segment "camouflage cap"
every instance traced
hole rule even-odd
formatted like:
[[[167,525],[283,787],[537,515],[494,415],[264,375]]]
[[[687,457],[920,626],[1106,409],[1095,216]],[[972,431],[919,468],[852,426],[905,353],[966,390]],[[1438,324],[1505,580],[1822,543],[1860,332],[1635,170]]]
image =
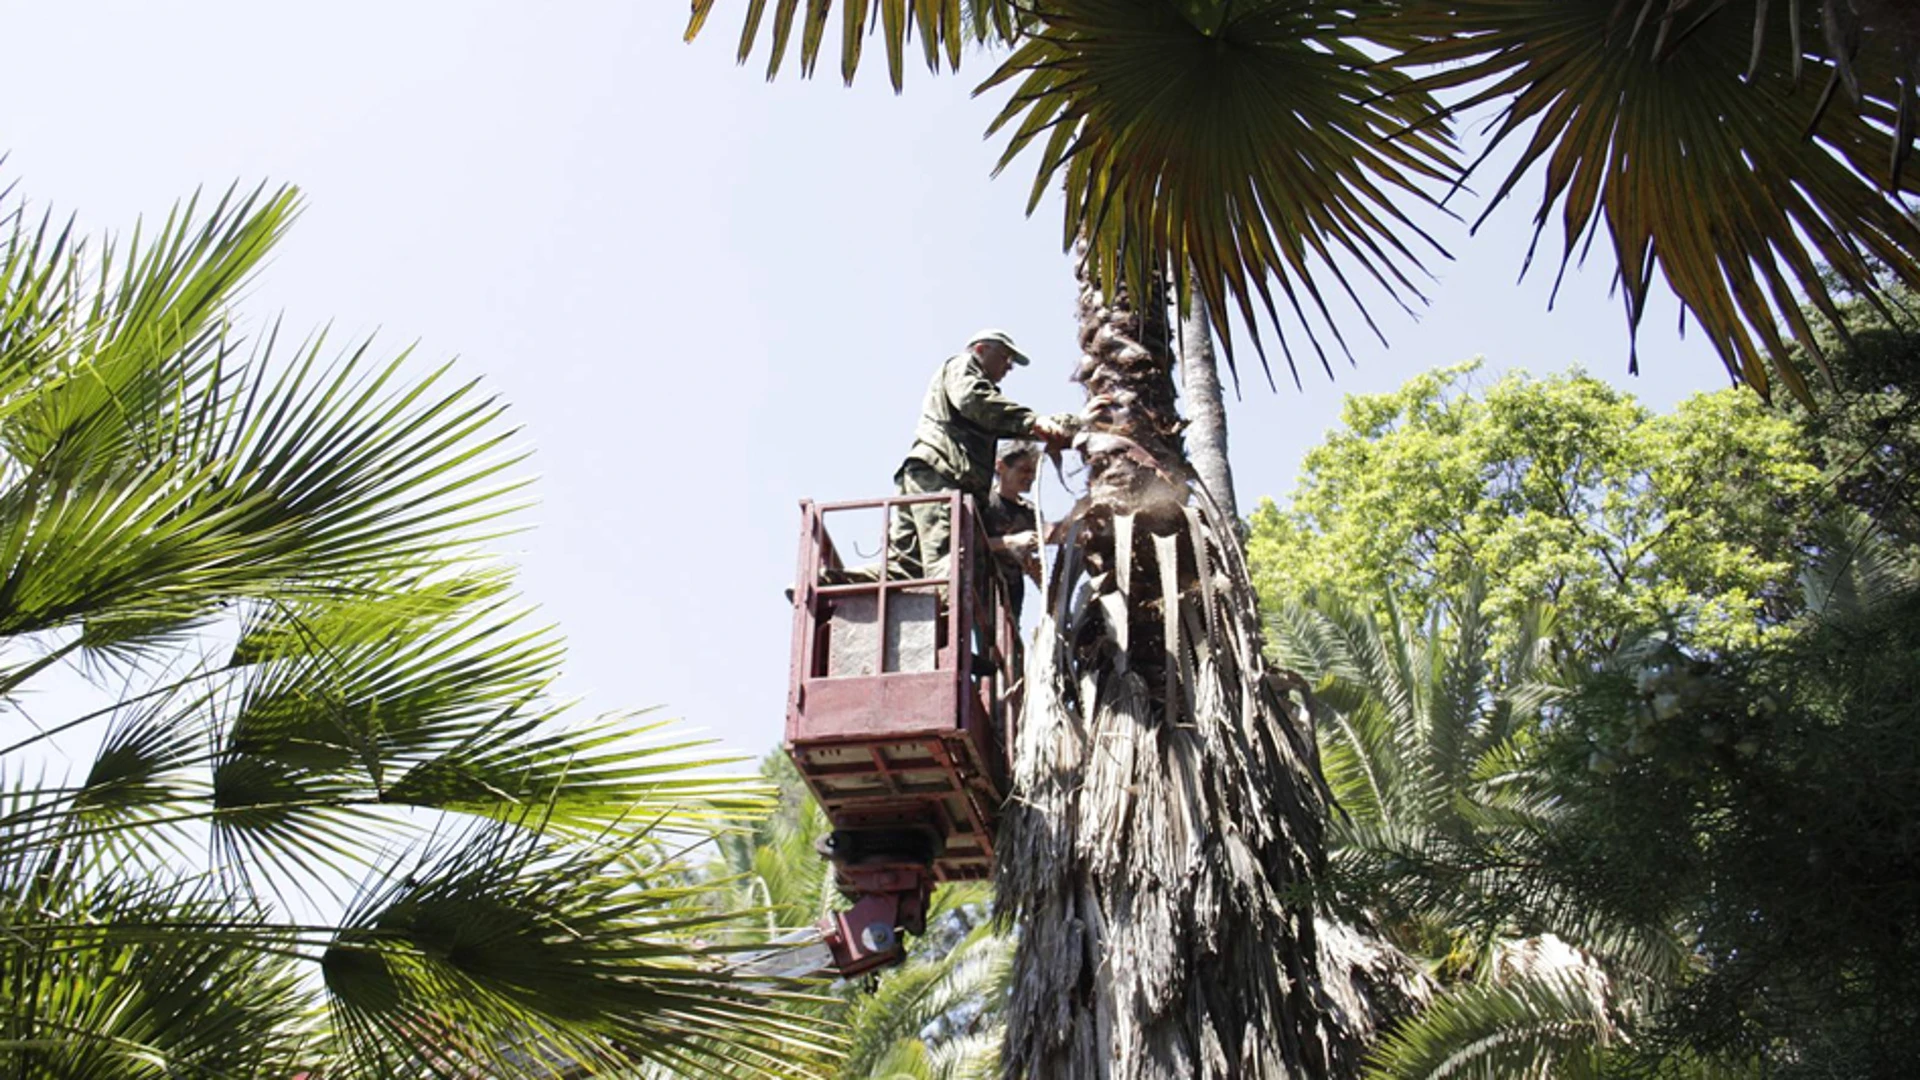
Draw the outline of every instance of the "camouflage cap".
[[[1014,343],[1008,334],[999,330],[987,329],[976,332],[967,342],[969,346],[985,342],[991,342],[1004,346],[1010,353],[1014,365],[1026,365],[1030,363],[1029,359]]]

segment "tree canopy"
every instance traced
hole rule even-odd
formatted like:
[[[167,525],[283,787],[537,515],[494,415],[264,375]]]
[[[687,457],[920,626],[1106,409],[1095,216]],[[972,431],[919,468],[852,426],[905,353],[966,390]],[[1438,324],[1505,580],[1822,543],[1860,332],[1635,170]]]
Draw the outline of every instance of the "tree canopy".
[[[1699,642],[1720,648],[1758,641],[1794,609],[1796,556],[1810,512],[1823,497],[1821,477],[1793,420],[1734,390],[1694,396],[1668,414],[1655,414],[1624,393],[1577,371],[1541,379],[1515,373],[1476,388],[1477,361],[1416,375],[1396,392],[1347,398],[1338,429],[1306,456],[1296,493],[1284,509],[1269,499],[1251,517],[1250,555],[1262,596],[1276,602],[1316,591],[1350,604],[1377,605],[1388,595],[1409,612],[1439,608],[1455,620],[1485,617],[1494,624],[1496,646],[1512,642],[1531,604],[1552,603],[1562,650],[1600,655],[1640,632],[1684,624]],[[1483,575],[1484,596],[1469,586]],[[1464,611],[1475,596],[1482,611]]]
[[[1516,375],[1476,390],[1470,364],[1420,375],[1396,393],[1349,399],[1342,428],[1313,453],[1292,507],[1263,506],[1255,516],[1252,555],[1280,659],[1308,677],[1330,785],[1341,808],[1330,832],[1333,901],[1427,962],[1442,991],[1373,1046],[1372,1076],[1505,1075],[1551,1063],[1571,1076],[1899,1078],[1914,1060],[1916,876],[1920,726],[1914,680],[1920,587],[1911,517],[1913,323],[1904,311],[1861,303],[1829,348],[1836,380],[1822,411],[1768,410],[1741,394],[1699,395],[1662,417],[1576,373],[1542,380]]]

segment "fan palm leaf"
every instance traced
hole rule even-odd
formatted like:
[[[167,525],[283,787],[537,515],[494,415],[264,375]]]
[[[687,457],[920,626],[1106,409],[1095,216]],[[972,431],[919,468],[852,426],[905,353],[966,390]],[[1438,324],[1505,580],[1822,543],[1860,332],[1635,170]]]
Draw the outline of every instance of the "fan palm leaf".
[[[967,45],[988,41],[1010,41],[1025,16],[1020,5],[1010,0],[842,0],[839,24],[840,75],[850,85],[858,69],[866,38],[878,34],[887,59],[889,79],[896,92],[904,86],[905,54],[917,35],[928,71],[938,73],[944,59],[949,70],[958,70]],[[768,47],[767,78],[776,77],[789,52],[796,23],[800,32],[799,59],[802,75],[812,75],[829,34],[833,0],[806,0],[803,13],[801,0],[749,0],[736,56],[744,65],[765,34]],[[714,7],[714,0],[692,0],[686,38],[691,41],[703,28]],[[771,24],[765,21],[771,6]]]
[[[1086,240],[1095,278],[1143,295],[1165,273],[1180,297],[1200,296],[1215,319],[1232,366],[1231,310],[1247,326],[1262,357],[1261,316],[1275,329],[1296,382],[1293,347],[1283,327],[1296,322],[1330,375],[1322,334],[1347,347],[1335,309],[1350,306],[1372,328],[1363,287],[1402,303],[1419,299],[1424,257],[1445,253],[1406,208],[1433,203],[1433,193],[1457,173],[1437,104],[1401,73],[1375,63],[1372,54],[1392,44],[1371,34],[1393,5],[1302,2],[1173,4],[1106,0],[1053,0],[999,70],[980,89],[1011,85],[1013,94],[988,131],[1010,133],[1001,168],[1032,146],[1039,156],[1029,210],[1056,180],[1065,186],[1064,246]]]
[[[1047,0],[1023,7],[953,0],[841,4],[841,74],[851,79],[867,35],[883,38],[897,89],[903,47],[917,33],[932,65],[968,37],[1012,50],[980,90],[1012,88],[989,132],[1008,136],[1000,167],[1031,148],[1038,160],[1030,210],[1056,182],[1065,188],[1063,243],[1087,242],[1098,278],[1144,296],[1164,272],[1182,300],[1203,299],[1233,365],[1233,323],[1247,327],[1265,364],[1258,327],[1272,325],[1292,367],[1287,325],[1298,325],[1330,374],[1323,336],[1346,348],[1344,325],[1382,295],[1402,305],[1418,300],[1425,259],[1444,252],[1422,224],[1437,191],[1461,177],[1445,121],[1484,105],[1502,110],[1479,162],[1513,140],[1523,147],[1485,206],[1489,213],[1537,169],[1545,175],[1533,243],[1559,217],[1561,275],[1605,227],[1630,328],[1637,335],[1655,279],[1664,279],[1736,378],[1766,395],[1776,383],[1807,397],[1790,345],[1822,355],[1799,298],[1839,325],[1823,267],[1847,286],[1875,294],[1879,267],[1910,287],[1920,281],[1920,228],[1898,200],[1920,190],[1907,162],[1920,109],[1920,16],[1896,0],[1689,3],[1685,0],[1419,0],[1354,4],[1296,0]],[[831,0],[774,0],[770,76],[799,20],[803,71],[810,71],[824,41]],[[750,0],[740,45],[743,61],[761,36],[767,0]],[[689,36],[704,24],[713,0],[696,0]]]
[[[1629,327],[1638,330],[1657,271],[1697,321],[1733,376],[1766,394],[1774,379],[1804,399],[1808,389],[1789,361],[1791,339],[1818,359],[1822,348],[1801,310],[1800,293],[1838,327],[1839,315],[1822,267],[1848,286],[1876,293],[1876,271],[1883,266],[1909,287],[1920,280],[1920,227],[1882,187],[1914,192],[1912,177],[1894,179],[1884,145],[1902,107],[1870,86],[1857,109],[1831,111],[1808,133],[1813,94],[1795,78],[1802,63],[1800,22],[1768,35],[1756,31],[1810,14],[1798,5],[1753,5],[1755,22],[1741,22],[1730,5],[1622,4],[1614,0],[1438,2],[1408,5],[1396,24],[1426,42],[1391,61],[1395,69],[1427,69],[1416,85],[1433,93],[1463,92],[1450,103],[1458,111],[1491,104],[1502,110],[1483,158],[1512,139],[1525,146],[1488,201],[1488,213],[1543,164],[1545,188],[1535,218],[1535,245],[1558,211],[1561,275],[1604,228],[1613,249]],[[1644,32],[1634,30],[1649,10],[1670,8]]]
[[[182,932],[182,926],[229,925],[261,915],[218,898],[202,883],[171,882],[161,889],[132,894],[70,876],[57,891],[42,876],[39,889],[16,894],[5,908],[8,928],[39,922],[36,932],[0,951],[0,973],[9,989],[10,1018],[6,1049],[0,1052],[16,1075],[94,1080],[186,1076],[269,1078],[289,1076],[300,1068],[316,1041],[314,995],[290,958],[237,935]],[[74,920],[62,928],[45,925],[46,912],[26,913],[16,906],[27,894]],[[110,929],[141,922],[153,924],[153,933],[113,934]]]
[[[917,31],[933,65],[936,44],[946,44],[955,67],[964,36],[1013,49],[977,92],[1011,86],[1011,97],[988,131],[1008,136],[1000,169],[1032,147],[1038,158],[1029,211],[1057,181],[1066,191],[1063,245],[1087,241],[1097,278],[1144,295],[1162,272],[1171,275],[1180,297],[1202,297],[1234,362],[1228,311],[1241,317],[1265,363],[1259,315],[1276,329],[1291,371],[1295,356],[1280,314],[1306,328],[1307,341],[1331,374],[1323,336],[1347,347],[1341,319],[1349,303],[1372,326],[1362,294],[1376,289],[1402,304],[1418,298],[1424,257],[1445,253],[1402,205],[1429,205],[1458,172],[1436,105],[1403,74],[1373,62],[1372,54],[1393,44],[1388,2],[1137,3],[1132,0],[1050,0],[1029,8],[1000,2],[974,3],[967,21],[958,0],[884,0],[871,21],[864,0],[843,3],[842,73],[851,80],[866,24],[886,41],[896,89],[902,43]],[[778,69],[799,0],[775,0],[769,75]],[[743,62],[761,31],[764,0],[752,0],[740,41]],[[802,73],[810,72],[823,36],[817,29],[802,40]],[[809,0],[804,26],[824,25],[831,3]],[[696,0],[689,37],[702,27],[713,0]]]
[[[689,948],[687,932],[723,929],[734,917],[707,907],[701,887],[672,884],[661,860],[640,850],[651,838],[633,834],[596,845],[555,844],[534,829],[500,823],[485,825],[440,851],[424,853],[361,894],[320,961],[338,1027],[363,1048],[359,1060],[382,1063],[379,1075],[461,1076],[475,1066],[516,1076],[526,1071],[517,1059],[532,1052],[603,1067],[631,1059],[670,1064],[687,1075],[727,1076],[734,1065],[768,1076],[794,1071],[781,1055],[830,1050],[833,1040],[818,1025],[790,1015],[762,979],[742,979],[725,962],[727,947]],[[650,867],[646,877],[630,872],[629,861]],[[446,1040],[421,1040],[425,1032],[447,1032]],[[749,1020],[757,1037],[739,1038]]]
[[[576,726],[548,696],[563,655],[557,635],[535,623],[481,545],[522,502],[513,437],[491,395],[360,345],[331,360],[320,337],[287,356],[272,335],[250,347],[230,331],[231,303],[292,219],[295,193],[262,191],[182,206],[157,229],[93,250],[46,218],[0,239],[0,705],[16,709],[65,660],[111,704],[53,694],[50,721],[0,747],[0,993],[7,997],[0,1071],[23,1079],[128,1076],[286,1077],[307,1069],[338,1077],[551,1076],[557,1065],[669,1063],[678,1075],[813,1076],[837,1044],[828,1026],[794,1020],[794,993],[777,981],[736,971],[728,933],[761,912],[713,902],[726,883],[698,882],[674,853],[765,808],[764,789],[715,774],[660,724],[621,713]],[[49,768],[61,755],[84,762],[70,779]],[[351,905],[330,898],[363,881]]]

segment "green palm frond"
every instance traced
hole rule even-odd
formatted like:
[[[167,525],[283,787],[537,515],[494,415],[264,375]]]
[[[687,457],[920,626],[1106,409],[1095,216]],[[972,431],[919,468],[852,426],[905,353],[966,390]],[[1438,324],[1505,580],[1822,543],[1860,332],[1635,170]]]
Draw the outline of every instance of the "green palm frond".
[[[572,728],[562,725],[557,714],[540,714],[474,733],[446,752],[416,766],[382,793],[382,801],[493,817],[514,816],[533,806],[542,807],[550,829],[593,830],[629,821],[664,835],[705,836],[737,825],[766,811],[768,791],[738,776],[700,773],[705,769],[737,762],[729,755],[690,759],[686,752],[711,748],[706,740],[658,742],[669,721],[634,724],[632,715],[615,715]]]
[[[941,1043],[928,1052],[929,1070],[934,1080],[992,1080],[1000,1075],[1000,1048],[1005,1032],[996,1026],[987,1030],[959,1036]]]
[[[156,883],[102,881],[97,875],[60,872],[42,864],[30,883],[11,880],[1,909],[10,932],[0,936],[0,977],[9,989],[8,1033],[0,1045],[0,1062],[11,1075],[99,1080],[185,1076],[280,1078],[299,1070],[313,1042],[314,996],[291,958],[243,935],[198,932],[190,928],[229,925],[258,918],[260,912],[214,896],[205,884],[172,877]]]
[[[1486,719],[1499,696],[1491,692],[1493,675],[1486,657],[1493,626],[1481,610],[1487,593],[1484,575],[1475,572],[1459,602],[1449,606],[1450,625],[1443,624],[1440,611],[1430,614],[1424,636],[1429,643],[1426,735],[1431,765],[1438,783],[1450,790],[1460,790],[1481,753],[1480,734],[1487,726]]]
[[[747,1066],[765,1075],[809,1075],[806,1067],[790,1065],[797,1051],[826,1052],[834,1045],[818,1029],[776,1007],[788,993],[732,974],[723,949],[691,947],[688,937],[732,920],[701,905],[700,887],[674,885],[657,858],[642,858],[656,873],[639,879],[624,868],[644,834],[589,847],[555,845],[534,829],[503,823],[479,827],[363,893],[321,961],[334,1016],[374,1075],[460,1076],[476,1066],[503,1077],[544,1075],[545,1062],[559,1058],[603,1066],[631,1058],[673,1065],[691,1075],[724,1075],[727,1065]]]
[[[789,925],[806,925],[826,915],[834,907],[835,893],[832,884],[832,866],[820,857],[817,845],[828,831],[824,813],[810,800],[792,822],[774,818],[775,826],[754,852],[750,865],[753,874],[764,890],[764,904],[783,913]]]
[[[917,959],[881,979],[873,994],[859,1000],[848,1015],[849,1043],[840,1074],[849,1080],[890,1075],[889,1064],[899,1074],[903,1059],[914,1060],[922,1072],[907,1075],[935,1076],[940,1065],[954,1072],[969,1064],[965,1054],[938,1054],[939,1038],[930,1045],[923,1035],[958,1008],[984,1008],[1005,995],[1012,970],[1013,940],[994,924],[983,920],[941,957]],[[949,1039],[964,1033],[947,1033]]]
[[[370,343],[363,343],[331,367],[320,360],[325,338],[315,338],[299,359],[275,376],[264,352],[249,368],[256,375],[220,405],[226,410],[216,431],[221,488],[233,491],[232,501],[246,510],[244,525],[299,549],[302,563],[292,582],[399,569],[418,570],[423,560],[441,559],[451,537],[470,543],[486,538],[472,531],[520,508],[515,496],[527,481],[502,478],[525,454],[505,448],[515,433],[498,424],[505,407],[491,396],[481,396],[477,380],[448,388],[448,365],[403,383],[407,353],[383,364],[371,363]]]
[[[1467,985],[1442,996],[1416,1017],[1388,1033],[1371,1057],[1366,1080],[1439,1080],[1442,1076],[1467,1080],[1512,1080],[1518,1076],[1578,1080],[1601,1075],[1601,1053],[1612,1037],[1613,1023],[1585,985],[1572,978],[1548,974],[1518,977],[1503,983]]]
[[[1407,639],[1388,632],[1377,618],[1360,608],[1323,596],[1286,606],[1268,626],[1278,658],[1314,682],[1314,696],[1325,712],[1320,731],[1322,770],[1345,817],[1386,826],[1409,825],[1427,815],[1436,784],[1424,739],[1429,719],[1423,715],[1425,652],[1409,649]]]
[[[1350,303],[1373,326],[1352,274],[1401,304],[1422,294],[1413,277],[1425,272],[1413,243],[1445,255],[1402,206],[1433,203],[1429,190],[1454,179],[1457,170],[1436,102],[1372,56],[1394,41],[1378,20],[1392,4],[1267,2],[1175,4],[1106,0],[1053,0],[1040,8],[1040,22],[980,90],[1013,85],[1013,95],[988,131],[1010,133],[1001,168],[1032,146],[1040,157],[1029,210],[1057,180],[1065,185],[1064,244],[1084,237],[1098,280],[1125,284],[1140,297],[1162,273],[1170,275],[1182,300],[1197,293],[1213,313],[1231,364],[1232,340],[1226,312],[1239,313],[1265,363],[1258,311],[1275,330],[1297,382],[1293,350],[1282,323],[1296,320],[1331,375],[1317,323],[1346,347],[1333,307]]]
[[[0,311],[0,421],[16,412],[29,400],[20,393],[32,380],[51,371],[72,354],[67,331],[78,317],[75,309],[80,279],[78,245],[71,220],[57,229],[49,215],[30,226],[19,206],[13,205],[5,214],[6,240],[0,244],[0,293],[8,301]],[[10,185],[0,199],[13,192]]]
[[[8,349],[5,371],[33,380],[0,400],[0,444],[14,459],[58,472],[108,470],[180,452],[195,435],[197,417],[177,408],[205,379],[216,378],[226,347],[225,310],[296,216],[298,199],[292,188],[242,194],[232,189],[203,212],[198,196],[173,210],[150,238],[138,231],[125,244],[104,243],[96,258],[65,233],[49,244],[47,219],[29,236],[22,227],[8,241],[10,304],[0,335]]]
[[[1420,298],[1424,259],[1445,252],[1421,226],[1440,189],[1461,179],[1446,121],[1483,105],[1503,109],[1481,161],[1516,139],[1525,145],[1487,204],[1488,214],[1537,169],[1545,181],[1523,274],[1552,219],[1560,218],[1560,275],[1606,231],[1630,330],[1636,335],[1656,276],[1664,279],[1735,377],[1767,395],[1777,382],[1805,400],[1809,390],[1788,358],[1795,344],[1824,364],[1819,338],[1800,308],[1802,295],[1836,327],[1840,313],[1821,273],[1872,296],[1881,267],[1909,287],[1920,286],[1920,226],[1899,200],[1920,191],[1908,162],[1920,113],[1920,15],[1905,0],[1714,0],[1429,0],[1353,3],[1287,0],[1049,0],[1025,6],[996,0],[841,0],[836,34],[831,0],[748,0],[738,54],[743,63],[765,37],[773,76],[798,32],[801,69],[810,74],[828,38],[841,39],[841,75],[851,80],[867,36],[880,35],[897,90],[908,43],[917,36],[930,67],[955,66],[969,40],[1013,49],[981,89],[1013,88],[989,132],[1008,136],[999,169],[1030,149],[1039,160],[1029,209],[1057,182],[1066,190],[1063,243],[1086,242],[1095,277],[1148,297],[1165,274],[1184,305],[1203,299],[1233,365],[1232,321],[1245,326],[1266,365],[1260,325],[1271,325],[1298,380],[1287,324],[1296,324],[1331,375],[1324,336],[1346,351],[1343,326],[1354,312],[1379,334],[1367,307],[1380,294],[1404,306]],[[693,0],[689,38],[707,22],[714,0]]]
[[[1789,338],[1818,359],[1822,350],[1799,305],[1802,292],[1837,327],[1841,320],[1821,268],[1852,288],[1874,294],[1876,268],[1884,266],[1909,286],[1920,284],[1920,227],[1882,187],[1892,184],[1884,136],[1898,125],[1896,105],[1869,86],[1858,110],[1830,111],[1807,138],[1814,90],[1798,88],[1800,24],[1755,38],[1767,5],[1757,4],[1760,23],[1742,22],[1725,2],[1687,10],[1685,32],[1633,32],[1633,17],[1659,3],[1625,4],[1612,0],[1437,0],[1410,6],[1398,25],[1427,43],[1391,61],[1397,69],[1434,69],[1415,85],[1437,93],[1465,89],[1456,111],[1493,103],[1503,109],[1487,153],[1513,139],[1525,139],[1525,150],[1491,197],[1488,213],[1542,163],[1546,184],[1535,220],[1536,241],[1559,210],[1562,273],[1604,227],[1615,254],[1628,323],[1637,331],[1657,270],[1705,332],[1733,376],[1766,394],[1774,378],[1804,399],[1808,389],[1789,361]],[[1801,18],[1798,3],[1775,6],[1774,17]],[[1907,176],[1902,190],[1920,191]]]
[[[1856,511],[1846,510],[1825,516],[1816,526],[1815,548],[1801,569],[1801,585],[1808,611],[1817,617],[1835,621],[1859,617],[1881,603],[1912,590],[1920,580],[1920,566],[1916,566],[1912,553],[1889,539],[1874,520]]]
[[[766,795],[730,777],[698,775],[697,769],[726,762],[687,758],[702,743],[661,741],[662,724],[635,725],[623,715],[571,727],[539,697],[557,672],[561,644],[545,629],[526,629],[497,576],[482,573],[409,587],[410,581],[341,600],[267,605],[250,622],[233,655],[245,670],[213,778],[214,833],[235,864],[259,857],[322,863],[383,807],[408,806],[511,819],[538,808],[548,829],[596,831],[626,820],[660,833],[704,833],[765,809]]]
[[[1767,2],[1752,4],[1752,46],[1746,77],[1753,78],[1761,66],[1769,33],[1788,32],[1794,50],[1793,77],[1798,80],[1810,44],[1829,70],[1825,84],[1807,121],[1808,130],[1817,128],[1840,90],[1856,110],[1870,101],[1892,108],[1886,178],[1888,190],[1900,190],[1904,164],[1911,155],[1916,105],[1920,105],[1920,12],[1900,0],[1818,0],[1803,11],[1800,0],[1787,0],[1786,27],[1770,25]],[[1639,0],[1633,34],[1652,33],[1654,56],[1664,59],[1674,54],[1688,37],[1727,4],[1716,4],[1692,11],[1687,0]],[[1815,21],[1820,29],[1816,39],[1808,30]]]
[[[1649,930],[1593,917],[1555,885],[1530,871],[1561,808],[1535,750],[1546,707],[1561,690],[1548,682],[1543,634],[1552,625],[1550,612],[1534,611],[1512,645],[1490,651],[1491,623],[1478,615],[1480,588],[1469,588],[1461,601],[1413,622],[1389,602],[1378,613],[1322,596],[1279,609],[1268,625],[1278,656],[1314,681],[1323,769],[1342,812],[1329,823],[1329,850],[1338,900],[1445,974],[1478,970],[1490,962],[1493,950],[1504,938],[1551,929],[1614,958],[1657,960],[1671,971],[1671,957],[1649,951]],[[1672,935],[1655,930],[1651,935],[1666,943]]]
[[[59,322],[62,358],[44,359],[52,337],[30,329],[0,334],[12,347],[0,369],[26,375],[0,407],[0,444],[11,456],[0,464],[0,634],[24,634],[83,624],[85,649],[125,661],[194,629],[234,597],[294,596],[313,588],[337,589],[341,577],[446,560],[449,539],[474,542],[473,528],[512,510],[513,483],[493,479],[518,458],[500,448],[511,435],[496,424],[500,406],[465,387],[443,392],[438,373],[404,390],[392,388],[405,357],[367,374],[366,346],[328,373],[317,359],[320,342],[276,376],[266,348],[247,365],[236,362],[217,312],[283,230],[295,197],[286,190],[275,196],[222,201],[202,223],[187,206],[144,246],[137,236],[96,274],[63,268],[72,260],[60,248],[16,237],[11,258],[43,266],[13,275],[12,318],[29,327]]]
[[[821,1023],[795,1020],[818,1002],[734,972],[735,930],[765,913],[727,900],[731,882],[697,878],[670,853],[760,813],[770,801],[761,787],[715,774],[659,725],[619,714],[574,726],[547,696],[562,656],[558,637],[536,624],[479,546],[520,503],[499,402],[441,370],[417,379],[364,344],[331,361],[318,337],[290,356],[230,335],[229,305],[291,219],[294,194],[263,192],[182,206],[156,230],[92,251],[47,219],[0,237],[0,646],[0,704],[15,709],[64,661],[112,704],[73,706],[0,744],[0,978],[9,1007],[0,1025],[0,1074],[25,1077],[391,1077],[458,1075],[464,1063],[486,1063],[494,1076],[549,1074],[555,1053],[587,1063],[665,1062],[676,1075],[804,1076],[834,1048]],[[335,893],[401,853],[426,847],[408,875],[375,876],[344,924]],[[334,997],[328,1014],[297,969],[318,962]],[[461,838],[436,846],[420,838],[443,828]]]
[[[850,85],[857,72],[867,36],[878,34],[886,54],[890,81],[896,92],[903,87],[906,50],[917,36],[928,71],[938,74],[943,58],[949,70],[958,70],[966,47],[977,43],[1011,41],[1027,15],[1014,0],[842,0],[838,31],[841,77]],[[787,55],[795,29],[800,32],[799,60],[802,76],[811,76],[830,34],[833,0],[806,0],[803,12],[801,0],[748,0],[736,58],[744,65],[760,41],[764,24],[768,43],[767,79],[776,77]],[[690,41],[701,32],[714,7],[714,0],[692,0],[690,21],[684,36]],[[771,24],[765,24],[769,6],[773,9]]]

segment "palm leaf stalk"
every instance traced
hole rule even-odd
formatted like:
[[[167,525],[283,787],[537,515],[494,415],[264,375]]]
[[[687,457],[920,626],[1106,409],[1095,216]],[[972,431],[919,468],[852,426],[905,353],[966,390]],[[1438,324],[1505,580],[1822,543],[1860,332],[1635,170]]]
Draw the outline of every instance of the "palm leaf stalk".
[[[65,662],[111,703],[54,694],[49,715],[0,746],[0,1074],[25,1078],[286,1077],[303,1069],[341,1078],[550,1076],[557,1061],[601,1069],[665,1061],[682,1075],[817,1075],[790,1048],[834,1052],[832,1032],[790,1019],[791,988],[737,971],[724,934],[754,912],[711,906],[712,886],[690,887],[678,851],[765,808],[759,786],[711,774],[660,726],[619,714],[576,725],[548,697],[563,651],[551,629],[536,625],[483,547],[524,499],[500,402],[438,370],[417,379],[364,344],[331,361],[317,338],[289,357],[271,336],[249,352],[232,331],[230,307],[295,215],[294,192],[260,190],[182,206],[156,230],[91,251],[70,230],[13,216],[0,263],[0,706],[19,713]],[[51,766],[64,754],[87,763],[71,778]]]

